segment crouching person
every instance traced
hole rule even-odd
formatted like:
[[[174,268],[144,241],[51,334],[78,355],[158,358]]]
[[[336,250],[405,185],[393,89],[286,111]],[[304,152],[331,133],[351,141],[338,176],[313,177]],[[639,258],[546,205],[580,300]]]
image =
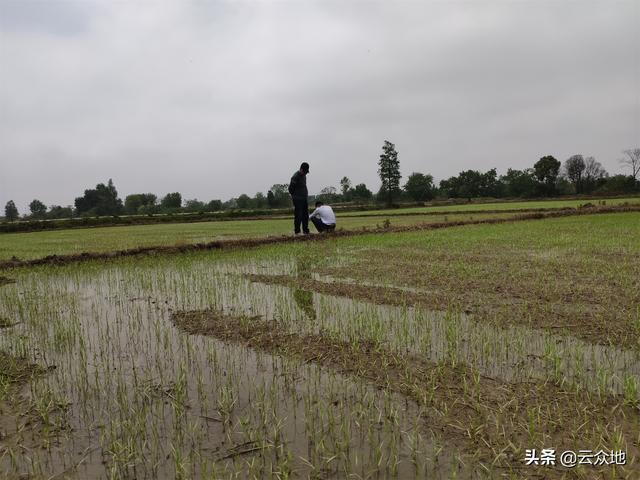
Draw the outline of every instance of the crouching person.
[[[336,226],[336,217],[331,207],[323,204],[320,200],[315,203],[316,208],[309,217],[319,232],[330,232],[335,230]]]

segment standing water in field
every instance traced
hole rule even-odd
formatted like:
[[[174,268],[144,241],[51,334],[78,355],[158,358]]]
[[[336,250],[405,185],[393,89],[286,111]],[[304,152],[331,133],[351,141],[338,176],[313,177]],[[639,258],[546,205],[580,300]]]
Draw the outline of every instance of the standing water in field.
[[[57,272],[28,273],[0,292],[0,314],[21,322],[2,334],[0,348],[56,369],[33,381],[17,408],[24,416],[6,430],[9,439],[1,454],[0,470],[8,479],[21,476],[95,478],[235,478],[238,471],[246,478],[290,475],[341,478],[349,474],[380,477],[422,478],[426,475],[448,477],[451,471],[462,472],[469,468],[455,460],[455,451],[442,451],[440,439],[421,427],[419,406],[410,400],[314,365],[272,356],[210,338],[179,333],[170,320],[171,312],[191,308],[220,308],[231,311],[259,312],[268,308],[276,315],[292,298],[265,298],[257,288],[252,299],[247,290],[237,289],[239,280],[250,290],[251,282],[227,275],[226,267],[205,262],[183,269],[180,265],[160,267],[112,267],[105,269],[63,269]],[[29,417],[37,429],[20,424]]]

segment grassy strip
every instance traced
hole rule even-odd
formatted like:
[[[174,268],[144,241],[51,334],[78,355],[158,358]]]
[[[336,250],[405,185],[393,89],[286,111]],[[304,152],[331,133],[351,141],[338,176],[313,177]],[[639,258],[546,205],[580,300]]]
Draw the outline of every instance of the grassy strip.
[[[395,354],[370,341],[347,342],[324,335],[291,333],[277,323],[254,318],[230,316],[211,310],[174,313],[172,320],[180,329],[190,334],[209,335],[226,342],[241,343],[253,349],[317,364],[343,374],[364,379],[382,388],[405,395],[420,404],[425,426],[444,435],[446,442],[473,456],[475,461],[485,465],[523,472],[524,449],[552,446],[558,451],[591,448],[623,449],[627,452],[628,464],[616,470],[612,467],[597,468],[589,466],[582,474],[607,473],[608,478],[624,478],[632,472],[638,472],[635,461],[638,451],[636,440],[640,434],[640,415],[635,398],[626,400],[621,397],[592,395],[583,391],[574,391],[552,382],[526,383],[507,383],[483,376],[468,366],[453,366],[443,363],[435,364],[413,356]],[[557,467],[544,470],[545,478],[566,478],[568,471]],[[581,468],[570,471],[578,476]]]
[[[10,284],[15,283],[15,280],[12,279],[7,277],[0,276],[0,287],[6,285]]]
[[[492,214],[498,214],[521,213],[519,214],[546,212],[559,212],[593,208],[595,205],[587,203],[576,207],[567,206],[559,207],[522,208],[508,209],[464,210],[438,210],[428,211],[421,209],[414,211],[399,211],[395,212],[391,209],[388,213],[384,212],[377,212],[373,211],[370,213],[365,212],[361,213],[351,213],[341,218],[375,218],[377,217],[388,218],[408,216],[436,216],[459,215],[468,215],[473,213]],[[626,203],[617,206],[640,206],[640,203]]]
[[[453,212],[460,213],[468,213],[478,211],[496,210],[497,211],[512,210],[523,211],[537,209],[548,210],[552,209],[581,208],[595,205],[602,206],[616,206],[632,204],[636,204],[640,201],[640,197],[626,196],[627,197],[589,198],[576,198],[533,200],[523,200],[492,202],[470,202],[444,203],[440,202],[420,207],[414,207],[406,208],[402,207],[393,209],[394,213],[441,211],[441,215]],[[377,210],[367,210],[366,212],[354,213],[360,215],[365,214],[383,214],[392,209],[381,209]],[[343,213],[343,217],[351,215],[351,213]]]
[[[389,210],[389,212],[377,212],[373,211],[370,213],[365,212],[361,213],[353,213],[343,216],[347,218],[375,218],[377,217],[388,218],[408,216],[431,216],[464,215],[468,215],[472,213],[495,214],[500,213],[518,213],[522,214],[544,212],[552,212],[571,211],[576,209],[572,207],[562,207],[558,208],[545,208],[503,209],[490,209],[478,211],[474,210],[441,210],[427,211],[423,210],[415,211],[397,211]]]
[[[439,229],[459,226],[502,223],[570,216],[640,211],[640,206],[620,206],[618,207],[596,207],[577,210],[567,210],[548,212],[533,213],[504,218],[496,218],[462,221],[453,221],[415,224],[385,228],[377,228],[373,229],[364,227],[359,230],[344,230],[324,235],[311,235],[295,237],[289,236],[277,236],[261,238],[251,238],[219,241],[169,246],[156,246],[140,247],[109,252],[86,252],[78,254],[62,255],[51,255],[40,258],[28,260],[13,259],[0,262],[0,269],[41,265],[60,265],[98,259],[105,259],[152,254],[172,254],[203,250],[249,248],[275,244],[308,241],[319,241],[333,238],[348,237],[366,234],[407,232]]]

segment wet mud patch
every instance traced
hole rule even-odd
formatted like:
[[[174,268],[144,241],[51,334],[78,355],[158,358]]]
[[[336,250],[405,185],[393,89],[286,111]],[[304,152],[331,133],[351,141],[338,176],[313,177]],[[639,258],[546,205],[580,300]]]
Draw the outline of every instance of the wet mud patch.
[[[68,405],[50,396],[46,401],[36,403],[22,390],[25,385],[38,377],[46,374],[49,369],[30,363],[26,359],[17,357],[6,352],[0,350],[0,458],[5,455],[13,456],[17,450],[26,450],[34,448],[48,448],[56,438],[66,427],[65,414]]]
[[[640,418],[637,401],[614,395],[596,395],[574,391],[550,382],[529,382],[509,383],[485,376],[464,365],[451,366],[445,362],[434,363],[412,355],[396,354],[371,341],[342,341],[322,332],[315,334],[292,333],[277,322],[259,318],[228,315],[216,310],[175,312],[171,318],[175,325],[186,333],[210,336],[226,342],[243,344],[252,349],[313,364],[372,383],[379,388],[406,396],[419,404],[424,428],[442,435],[446,443],[459,449],[484,465],[518,471],[522,474],[535,474],[530,470],[523,470],[525,449],[553,446],[557,451],[605,448],[621,448],[627,452],[627,465],[619,468],[589,466],[568,471],[560,467],[545,469],[544,478],[605,474],[613,478],[624,478],[633,472],[638,473],[636,440],[640,434]]]
[[[46,369],[34,364],[29,363],[27,360],[17,357],[2,351],[0,351],[0,384],[8,386],[17,386],[25,383],[34,377],[47,371]]]

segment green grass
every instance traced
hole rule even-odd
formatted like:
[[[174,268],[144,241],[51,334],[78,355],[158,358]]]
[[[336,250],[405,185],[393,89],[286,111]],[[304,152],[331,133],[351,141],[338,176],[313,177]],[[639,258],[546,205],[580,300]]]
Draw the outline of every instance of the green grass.
[[[387,214],[413,213],[442,212],[452,213],[455,212],[473,212],[499,210],[549,209],[556,208],[574,208],[589,203],[599,206],[603,202],[610,206],[618,205],[626,203],[640,204],[640,197],[630,197],[628,198],[616,198],[592,200],[583,199],[579,200],[553,200],[531,201],[502,202],[490,203],[478,203],[438,206],[416,207],[385,210],[376,210],[344,213],[343,216],[357,216]]]
[[[0,261],[15,257],[25,260],[56,254],[61,255],[88,252],[102,252],[149,246],[166,246],[197,243],[223,239],[240,238],[253,238],[289,234],[293,231],[291,219],[279,217],[266,219],[124,226],[69,229],[24,233],[0,234]],[[616,205],[626,203],[640,203],[640,198],[617,198],[597,200],[563,200],[508,202],[392,209],[361,212],[346,212],[338,215],[338,229],[348,229],[375,228],[388,218],[393,226],[440,222],[450,220],[464,220],[502,217],[511,215],[507,213],[482,213],[488,210],[513,210],[574,207],[590,202],[599,204]],[[442,212],[442,215],[423,215],[430,212]]]
[[[634,212],[603,214],[564,217],[540,221],[536,220],[509,224],[468,226],[455,229],[446,229],[428,233],[414,232],[398,235],[376,237],[374,243],[370,236],[345,240],[356,244],[365,243],[392,248],[405,248],[410,246],[424,249],[440,248],[465,249],[467,253],[480,250],[496,250],[518,248],[540,250],[557,249],[587,253],[592,251],[630,249],[640,255],[640,213]]]
[[[0,235],[0,259],[9,259],[14,256],[21,259],[32,259],[54,254],[60,255],[87,252],[104,252],[144,246],[164,246],[205,242],[228,238],[241,238],[262,237],[292,233],[293,227],[291,219],[268,219],[266,220],[249,220],[127,226],[59,230],[39,232],[4,234]],[[347,218],[338,216],[338,229],[359,229],[365,227],[373,228],[384,223],[385,218]],[[417,215],[411,216],[389,217],[392,226],[407,225],[426,222],[440,222],[448,220],[446,216],[431,216]],[[492,218],[509,215],[477,213],[454,218],[458,220]],[[310,224],[311,231],[316,229]]]

